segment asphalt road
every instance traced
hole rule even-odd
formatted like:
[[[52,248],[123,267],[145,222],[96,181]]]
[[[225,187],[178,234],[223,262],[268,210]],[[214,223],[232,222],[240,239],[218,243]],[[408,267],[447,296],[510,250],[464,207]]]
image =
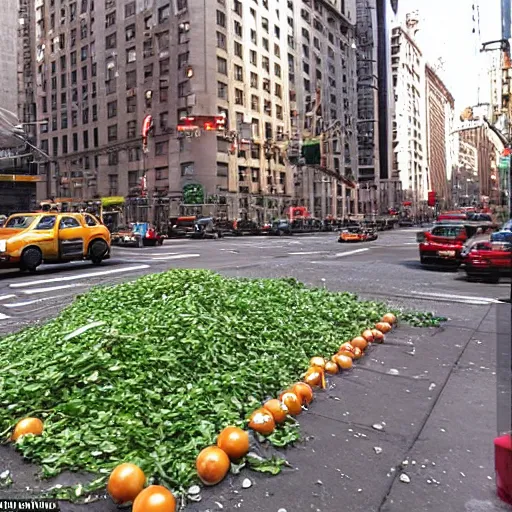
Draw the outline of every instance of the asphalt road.
[[[329,391],[318,396],[310,410],[299,418],[306,441],[285,452],[293,468],[274,479],[250,473],[229,477],[219,486],[204,492],[201,503],[189,505],[186,511],[240,510],[250,512],[305,512],[380,511],[487,512],[504,510],[495,496],[492,441],[497,432],[496,379],[496,339],[500,333],[510,340],[510,306],[498,302],[509,295],[510,280],[496,285],[467,282],[460,272],[421,269],[415,239],[416,229],[382,233],[376,242],[354,245],[337,244],[336,233],[276,238],[228,238],[216,241],[168,240],[162,248],[114,249],[113,258],[99,268],[83,263],[43,267],[34,275],[5,272],[0,275],[0,335],[51,316],[91,286],[115,283],[144,274],[175,268],[208,268],[230,276],[257,277],[295,277],[308,284],[355,292],[362,297],[386,301],[395,306],[433,312],[449,319],[441,329],[415,329],[403,326],[394,332],[386,345],[375,348],[350,375],[332,379]],[[10,448],[0,448],[0,470],[10,468],[16,481],[10,493],[28,488],[32,490],[47,486],[31,476],[38,469],[22,464]],[[108,511],[116,509],[109,501],[101,501],[85,508],[64,504],[62,510]],[[251,489],[242,489],[241,479],[249,476],[253,483]],[[403,472],[409,477],[409,484],[399,480]],[[59,482],[76,481],[75,477],[62,477]],[[375,423],[383,426],[382,431],[374,428]],[[499,316],[506,318],[500,327]]]

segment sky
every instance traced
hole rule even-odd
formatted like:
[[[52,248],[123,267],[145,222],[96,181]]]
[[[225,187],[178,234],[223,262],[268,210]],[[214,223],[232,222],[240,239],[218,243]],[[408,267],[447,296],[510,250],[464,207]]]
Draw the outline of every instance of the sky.
[[[490,58],[498,56],[497,52],[479,53],[480,43],[501,39],[501,19],[500,0],[399,0],[399,19],[404,21],[407,13],[415,10],[419,11],[420,22],[417,40],[420,47],[430,64],[435,64],[440,56],[444,62],[444,70],[440,70],[439,74],[454,97],[457,110],[462,111],[465,107],[489,101],[489,78],[488,71]],[[480,37],[478,37],[478,23],[473,21],[473,4],[480,7]],[[477,32],[473,35],[473,27]],[[478,83],[481,84],[479,93]]]

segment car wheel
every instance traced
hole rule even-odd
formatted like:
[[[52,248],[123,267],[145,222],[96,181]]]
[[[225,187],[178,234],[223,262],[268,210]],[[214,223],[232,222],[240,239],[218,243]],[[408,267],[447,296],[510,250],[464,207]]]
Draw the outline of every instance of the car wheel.
[[[500,280],[500,275],[497,273],[492,273],[487,276],[486,275],[485,281],[492,284],[498,284]]]
[[[141,238],[139,238],[137,239],[137,243],[136,247],[141,248],[145,245],[144,242],[145,241]]]
[[[21,258],[21,263],[20,268],[22,271],[26,270],[33,273],[42,262],[43,258],[42,253],[40,249],[36,247],[27,247],[23,252]]]
[[[106,255],[108,251],[108,246],[106,242],[102,240],[96,240],[92,242],[92,243],[89,249],[89,257],[94,265],[100,265],[102,261]]]
[[[162,246],[164,242],[164,239],[162,238],[158,240],[158,245]]]

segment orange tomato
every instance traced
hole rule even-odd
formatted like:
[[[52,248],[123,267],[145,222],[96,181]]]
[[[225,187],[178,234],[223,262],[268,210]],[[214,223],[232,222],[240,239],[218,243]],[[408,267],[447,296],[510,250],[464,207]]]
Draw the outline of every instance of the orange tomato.
[[[373,334],[371,330],[369,328],[362,333],[362,337],[369,343],[372,343],[374,340]]]
[[[368,343],[364,337],[360,336],[353,339],[351,343],[353,345],[354,349],[358,348],[362,351],[363,351],[367,348]]]
[[[222,450],[216,446],[209,446],[200,452],[196,460],[196,468],[199,477],[204,484],[210,486],[218,483],[223,480],[230,468],[230,460],[227,454]]]
[[[226,453],[231,460],[237,460],[245,456],[249,450],[249,436],[247,432],[238,427],[232,426],[228,426],[222,430],[217,439],[217,446]]]
[[[282,402],[287,408],[290,415],[295,416],[299,415],[302,411],[302,400],[300,396],[290,390],[288,390],[281,394],[280,398]]]
[[[302,405],[309,405],[313,399],[313,391],[311,387],[307,383],[299,382],[292,386],[291,391],[297,395],[301,400]]]
[[[395,324],[397,321],[397,320],[396,316],[392,313],[387,313],[383,316],[382,321],[391,325]]]
[[[337,363],[340,368],[344,370],[350,369],[353,367],[353,363],[352,358],[349,357],[344,355],[338,354],[337,359]]]
[[[144,472],[136,465],[129,463],[123,463],[114,468],[109,478],[107,490],[115,503],[122,504],[134,501],[136,497],[141,493],[144,488],[146,480]]]
[[[374,337],[374,342],[379,343],[383,343],[385,338],[384,334],[379,330],[377,329],[372,329],[372,333]]]
[[[28,417],[19,421],[16,425],[13,433],[11,438],[14,442],[21,437],[28,434],[41,435],[44,429],[43,423],[40,419],[32,417]]]
[[[332,375],[339,373],[339,368],[335,361],[331,361],[333,360],[326,362],[325,371],[328,373]]]
[[[151,485],[145,489],[138,495],[133,504],[132,512],[176,512],[176,501],[173,495],[169,490],[162,486],[156,485]]]
[[[263,408],[270,412],[273,417],[276,424],[280,424],[284,422],[288,415],[288,409],[280,400],[276,399],[269,399],[263,406]]]
[[[363,353],[361,349],[357,347],[354,350],[354,360],[356,360],[360,359],[363,355]]]
[[[353,352],[354,347],[351,342],[346,342],[341,345],[338,351],[339,352]]]
[[[250,418],[249,423],[249,427],[262,435],[267,436],[271,434],[275,429],[275,421],[272,414],[268,410],[264,408],[260,408],[253,412]]]
[[[390,324],[385,322],[378,322],[375,327],[379,330],[385,334],[389,332],[392,328]]]
[[[317,356],[310,359],[310,367],[318,367],[323,369],[325,366],[325,359],[321,357]]]

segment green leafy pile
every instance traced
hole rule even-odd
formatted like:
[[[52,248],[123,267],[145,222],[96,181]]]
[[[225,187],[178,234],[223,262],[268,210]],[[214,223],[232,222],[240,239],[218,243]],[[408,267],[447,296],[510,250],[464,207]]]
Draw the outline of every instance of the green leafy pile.
[[[355,295],[308,288],[292,279],[266,280],[228,279],[209,271],[174,270],[161,274],[153,274],[122,285],[97,288],[78,298],[55,319],[42,326],[28,329],[0,340],[0,430],[6,432],[23,416],[37,415],[45,419],[45,434],[40,437],[25,436],[17,445],[25,457],[41,464],[44,477],[55,476],[67,469],[106,475],[121,461],[133,462],[171,488],[183,488],[196,480],[195,459],[200,449],[214,442],[218,432],[228,424],[244,425],[246,417],[263,401],[297,380],[307,367],[310,356],[331,355],[339,346],[379,320],[388,308],[382,303],[360,302]],[[297,438],[293,433],[282,431],[271,438],[278,447]],[[434,316],[414,314],[401,319],[413,318],[416,324],[434,325],[438,321]]]

